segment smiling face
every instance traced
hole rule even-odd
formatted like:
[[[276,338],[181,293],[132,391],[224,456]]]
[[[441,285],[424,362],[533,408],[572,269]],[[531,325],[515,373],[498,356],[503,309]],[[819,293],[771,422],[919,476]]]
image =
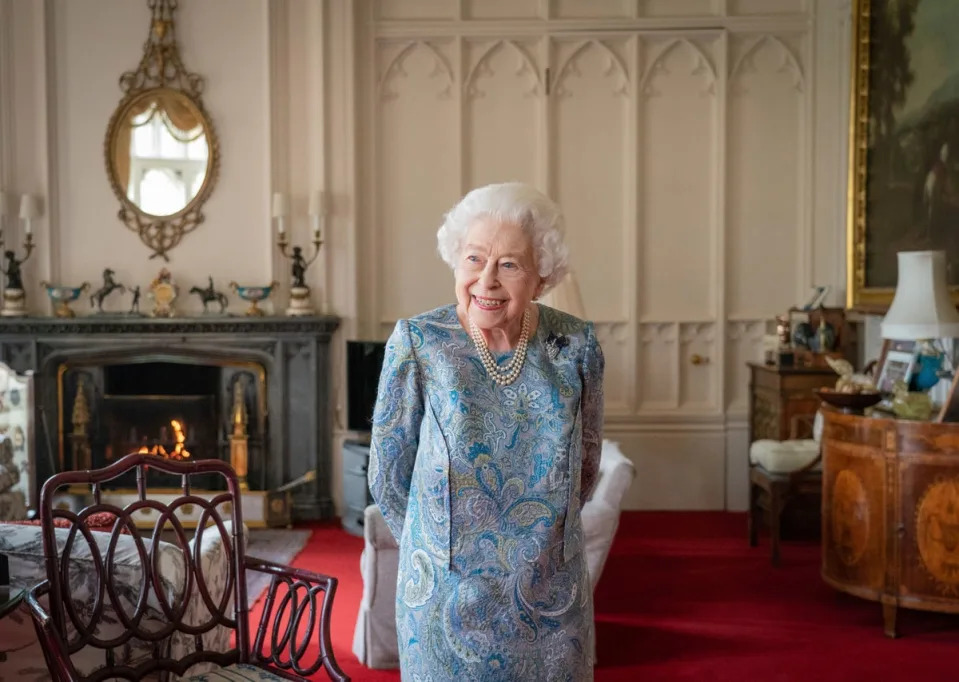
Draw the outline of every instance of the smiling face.
[[[544,283],[537,270],[532,242],[523,229],[515,223],[503,222],[487,215],[475,220],[467,231],[455,271],[455,288],[459,308],[483,331],[499,330],[511,335],[519,329],[523,314],[532,300],[540,294]]]

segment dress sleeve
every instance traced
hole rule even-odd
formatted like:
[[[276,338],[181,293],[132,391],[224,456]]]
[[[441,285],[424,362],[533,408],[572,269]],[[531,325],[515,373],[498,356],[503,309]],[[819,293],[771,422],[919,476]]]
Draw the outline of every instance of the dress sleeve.
[[[414,353],[409,321],[399,320],[387,343],[373,416],[368,479],[370,490],[394,538],[399,542],[403,529],[418,445],[420,426],[424,412],[424,399],[417,360]]]
[[[581,406],[582,416],[582,436],[583,440],[580,497],[581,507],[589,498],[596,483],[601,452],[604,410],[604,399],[603,384],[605,361],[601,347],[596,338],[593,323],[587,325],[587,335],[583,365],[583,390]]]

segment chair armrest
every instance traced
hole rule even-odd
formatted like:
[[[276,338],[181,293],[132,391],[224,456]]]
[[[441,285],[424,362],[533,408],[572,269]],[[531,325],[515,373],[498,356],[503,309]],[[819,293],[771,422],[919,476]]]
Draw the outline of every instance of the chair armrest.
[[[309,677],[323,667],[331,679],[341,682],[348,682],[350,678],[338,667],[332,648],[330,625],[333,600],[337,584],[337,578],[248,556],[244,559],[246,569],[272,575],[251,654],[254,661],[267,664],[284,672],[291,671],[298,676]],[[314,630],[318,632],[319,658],[308,665],[304,665],[303,656],[307,649]],[[268,653],[263,651],[269,631]],[[281,585],[286,588],[277,600]],[[322,600],[318,607],[317,598],[321,592]]]
[[[26,608],[33,620],[39,641],[49,670],[55,679],[69,680],[76,679],[77,673],[74,668],[65,643],[55,629],[52,619],[40,603],[39,598],[50,592],[50,580],[43,580],[28,591],[25,597]]]

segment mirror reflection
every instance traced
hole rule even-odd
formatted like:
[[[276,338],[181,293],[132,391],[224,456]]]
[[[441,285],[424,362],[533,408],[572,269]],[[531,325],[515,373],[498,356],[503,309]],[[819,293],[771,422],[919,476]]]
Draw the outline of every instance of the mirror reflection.
[[[144,92],[131,102],[117,126],[112,153],[115,180],[131,202],[143,212],[155,216],[167,216],[175,214],[185,208],[199,193],[207,176],[209,157],[206,122],[194,103],[182,93],[165,87]]]

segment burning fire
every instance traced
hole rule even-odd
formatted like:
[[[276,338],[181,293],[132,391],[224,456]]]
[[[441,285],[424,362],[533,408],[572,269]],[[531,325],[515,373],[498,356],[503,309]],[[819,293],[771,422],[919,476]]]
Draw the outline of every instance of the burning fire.
[[[186,438],[184,430],[178,420],[171,420],[171,425],[174,431],[175,439],[175,445],[172,451],[168,451],[161,445],[154,445],[151,449],[143,445],[138,451],[139,454],[147,454],[156,455],[172,459],[181,460],[188,459],[191,455],[184,445]]]

